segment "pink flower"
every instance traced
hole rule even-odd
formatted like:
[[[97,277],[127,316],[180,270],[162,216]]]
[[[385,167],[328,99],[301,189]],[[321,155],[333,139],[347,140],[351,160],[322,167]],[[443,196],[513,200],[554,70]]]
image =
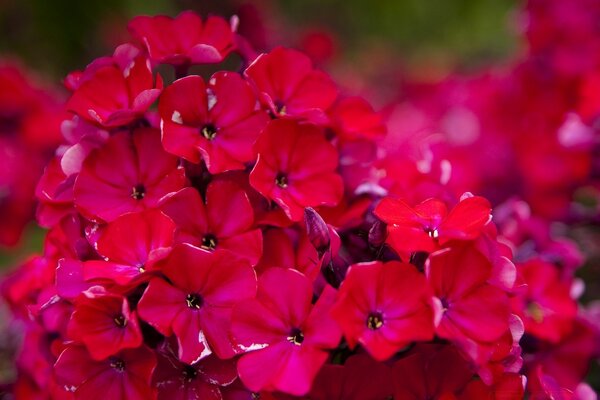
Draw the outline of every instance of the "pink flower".
[[[439,323],[436,328],[436,334],[441,337],[452,341],[459,345],[466,345],[466,343],[493,342],[499,339],[509,328],[509,314],[507,293],[487,282],[492,276],[493,268],[489,260],[473,246],[463,245],[441,251],[431,254],[425,265],[425,272],[429,283],[439,303],[440,310]]]
[[[219,357],[230,357],[234,354],[228,334],[232,306],[239,302],[247,300],[254,296],[256,288],[256,274],[246,260],[236,258],[231,252],[220,250],[211,253],[187,244],[179,244],[174,247],[170,255],[160,265],[160,269],[168,281],[162,278],[152,278],[138,304],[138,312],[141,318],[165,336],[175,334],[179,347],[179,359],[185,363],[192,364],[208,356],[214,350]]]
[[[314,69],[309,57],[298,51],[281,47],[277,47],[269,53],[260,55],[246,70],[245,74],[254,85],[259,93],[260,100],[274,116],[306,119],[317,124],[327,124],[328,118],[325,112],[336,100],[338,93],[336,86],[328,75],[323,72]]]
[[[256,148],[259,154],[258,160],[250,175],[250,183],[259,192],[268,199],[272,200],[283,209],[288,217],[294,221],[299,221],[303,217],[304,207],[324,205],[336,205],[343,196],[343,183],[341,177],[335,172],[338,164],[338,158],[336,150],[324,137],[322,132],[315,126],[308,124],[302,124],[289,120],[274,120],[269,123],[257,141]]]
[[[104,60],[90,65],[82,75],[76,85],[74,92],[66,106],[68,110],[93,123],[107,128],[111,128],[127,125],[142,117],[143,115],[159,96],[162,89],[162,80],[158,74],[155,85],[152,71],[147,59],[141,55],[137,55],[138,50],[128,45],[123,45],[116,49],[112,62]]]
[[[299,396],[308,393],[314,378],[328,356],[327,350],[335,348],[338,344],[341,336],[339,329],[329,314],[335,295],[335,290],[327,286],[315,304],[311,304],[313,293],[311,281],[300,273],[291,269],[271,268],[262,274],[259,280],[256,299],[240,303],[234,308],[231,328],[234,341],[244,350],[249,351],[238,360],[238,373],[243,383],[251,390],[257,392],[261,390],[276,390]]]
[[[163,144],[166,150],[196,164],[203,160],[212,174],[218,173],[233,169],[244,169],[246,164],[255,160],[257,154],[251,149],[254,142],[269,119],[267,113],[256,109],[257,100],[250,86],[239,74],[231,72],[218,72],[212,76],[207,86],[200,76],[188,76],[178,80],[165,89],[159,103],[159,110],[162,121]]]
[[[101,230],[96,246],[97,251],[105,260],[95,260],[86,261],[83,265],[83,278],[88,281],[107,281],[122,285],[134,284],[138,283],[138,277],[142,276],[145,272],[152,269],[155,262],[167,255],[173,245],[176,226],[172,220],[156,209],[150,209],[144,211],[124,214],[116,219]]]
[[[360,342],[375,360],[384,361],[414,341],[424,341],[433,339],[434,327],[434,316],[431,295],[424,276],[412,265],[393,261],[388,263],[376,262],[355,264],[350,267],[340,288],[339,296],[331,313],[339,324],[350,347],[354,348]]]
[[[432,252],[443,247],[447,243],[452,240],[474,240],[480,235],[484,226],[491,220],[491,206],[485,198],[477,196],[465,197],[449,212],[444,202],[437,199],[428,199],[413,208],[402,200],[390,198],[385,198],[379,203],[374,211],[377,217],[388,224],[388,244],[402,256],[412,252],[419,251]]]
[[[178,166],[178,159],[161,150],[159,131],[148,128],[138,128],[131,134],[124,132],[115,134],[101,147],[91,152],[83,164],[82,170],[77,177],[74,186],[74,202],[80,212],[92,219],[110,222],[122,214],[128,212],[139,211],[156,206],[160,198],[167,194],[181,189],[185,183],[184,170]]]
[[[171,348],[167,340],[157,350],[158,360],[157,367],[153,376],[153,384],[158,390],[158,400],[223,400],[220,387],[227,386],[237,379],[237,373],[235,360],[221,360],[213,354],[191,365],[186,364],[178,360],[176,355]]]
[[[144,346],[134,349],[124,350],[104,360],[93,360],[84,347],[72,344],[67,347],[60,355],[54,367],[54,371],[58,380],[68,392],[73,392],[74,399],[97,399],[100,393],[103,398],[118,400],[144,400],[154,398],[154,390],[150,385],[150,379],[156,365],[156,357],[150,349]]]
[[[375,112],[370,104],[364,99],[360,97],[349,97],[341,100],[331,109],[330,116],[334,130],[339,137],[345,140],[367,139],[369,140],[378,139],[384,136],[386,132],[386,127],[380,114]]]
[[[225,249],[247,260],[253,265],[257,263],[262,253],[262,232],[254,227],[254,219],[253,210],[246,193],[233,182],[225,181],[214,181],[208,185],[205,196],[206,202],[202,200],[199,193],[194,188],[186,188],[163,199],[160,204],[160,208],[175,221],[179,229],[176,241],[188,243],[208,251],[212,251],[216,249]]]
[[[468,363],[453,346],[440,344],[420,344],[415,347],[405,356],[396,362],[393,366],[393,380],[395,388],[394,399],[403,400],[414,400],[431,399],[448,400],[455,399],[454,395],[464,388],[473,375]]]
[[[219,63],[235,48],[234,41],[234,31],[224,18],[214,16],[208,17],[205,22],[194,12],[186,11],[173,18],[164,15],[152,16],[139,16],[132,19],[128,26],[131,35],[146,48],[151,59],[158,62],[177,66],[181,65]]]
[[[81,342],[85,345],[91,357],[96,360],[102,360],[117,353],[121,350],[129,348],[136,348],[142,345],[143,340],[136,314],[131,311],[127,299],[120,295],[109,293],[95,287],[84,292],[74,300],[75,307],[68,328],[69,337],[76,341]]]

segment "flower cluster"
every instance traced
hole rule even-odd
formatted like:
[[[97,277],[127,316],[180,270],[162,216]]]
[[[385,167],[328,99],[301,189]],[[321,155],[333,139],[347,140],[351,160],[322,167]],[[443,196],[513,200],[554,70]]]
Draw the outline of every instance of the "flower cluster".
[[[597,116],[593,71],[587,80],[564,77],[569,84],[582,83],[581,103],[560,105],[573,94],[557,87],[552,109],[546,108],[532,57],[509,74],[519,88],[496,94],[504,85],[481,78],[468,83],[442,83],[428,94],[415,87],[412,110],[426,115],[440,140],[428,129],[408,123],[405,103],[377,113],[364,98],[347,95],[302,52],[281,46],[258,56],[236,31],[237,21],[185,12],[176,17],[136,17],[128,24],[132,40],[66,78],[68,116],[62,124],[64,142],[37,185],[38,222],[48,229],[43,254],[31,258],[3,282],[2,293],[26,333],[17,361],[18,375],[12,391],[17,398],[38,399],[399,399],[487,399],[558,398],[591,399],[593,394],[584,380],[590,360],[599,354],[599,324],[577,306],[581,283],[573,277],[583,258],[571,241],[551,235],[549,222],[539,216],[558,216],[566,188],[590,177],[591,143],[581,143]],[[507,175],[522,171],[526,201],[505,196]],[[241,61],[240,70],[198,75],[201,65],[219,66],[235,52]],[[490,158],[495,151],[518,144],[516,164]],[[436,102],[461,89],[468,94],[449,111]],[[544,178],[543,168],[554,162],[559,159],[555,177]],[[539,138],[550,130],[569,131],[546,141]],[[534,128],[537,133],[523,140],[523,131]],[[542,197],[557,201],[544,208]],[[511,137],[502,133],[512,123]]]
[[[12,247],[19,243],[26,225],[33,219],[35,207],[33,192],[46,164],[52,156],[54,150],[61,142],[60,123],[65,116],[57,94],[45,88],[15,61],[0,59],[0,220],[0,247]]]

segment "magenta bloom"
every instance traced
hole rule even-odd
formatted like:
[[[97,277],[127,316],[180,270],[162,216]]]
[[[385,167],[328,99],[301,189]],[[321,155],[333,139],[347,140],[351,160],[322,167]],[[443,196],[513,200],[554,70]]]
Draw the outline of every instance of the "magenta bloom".
[[[303,218],[304,208],[309,206],[313,207],[321,205],[335,205],[341,200],[343,193],[343,183],[341,178],[336,172],[338,161],[338,155],[335,147],[328,142],[318,128],[309,124],[302,124],[289,120],[274,120],[269,123],[257,141],[256,148],[259,154],[258,160],[250,175],[250,183],[260,193],[280,206],[291,220],[298,221]]]
[[[185,364],[178,360],[176,355],[166,341],[157,351],[158,359],[157,367],[153,376],[153,384],[158,390],[158,400],[223,400],[220,387],[229,385],[237,379],[236,363],[234,359],[226,360],[221,360],[213,354],[192,365]]]
[[[181,189],[185,183],[184,171],[179,166],[179,159],[165,152],[160,144],[160,135],[157,130],[148,128],[139,128],[131,134],[124,132],[118,133],[111,137],[102,147],[92,151],[86,159],[74,185],[74,202],[80,212],[92,219],[110,222],[125,213],[142,210],[156,206],[160,198],[167,194]]]
[[[68,328],[68,334],[73,340],[82,342],[86,347],[91,357],[96,360],[102,360],[124,349],[139,347],[143,341],[136,313],[131,311],[127,299],[120,295],[109,293],[95,287],[84,292],[75,299],[73,313]]]
[[[242,356],[238,362],[238,373],[243,383],[251,390],[255,392],[262,390],[276,390],[299,396],[308,393],[314,378],[328,356],[328,350],[338,346],[341,334],[337,325],[329,315],[336,293],[334,289],[328,286],[324,290],[314,306],[311,304],[313,293],[311,280],[295,270],[279,268],[270,268],[262,274],[259,280],[256,299],[239,303],[234,309],[231,328],[234,341],[248,353]]]
[[[142,117],[148,109],[161,93],[163,83],[161,77],[157,74],[156,84],[147,58],[141,55],[136,55],[137,50],[129,45],[122,45],[115,51],[114,62],[98,62],[89,66],[76,84],[75,91],[67,103],[68,110],[93,123],[107,128],[111,128],[127,125]]]
[[[176,226],[172,220],[156,209],[151,209],[143,211],[122,215],[102,229],[96,245],[97,252],[104,257],[105,261],[95,260],[83,262],[83,278],[88,281],[110,281],[122,286],[136,281],[135,278],[139,277],[152,267],[155,262],[165,256],[173,245]]]
[[[159,103],[159,110],[162,122],[163,144],[166,150],[196,164],[203,160],[212,174],[234,169],[244,169],[246,163],[256,160],[256,154],[251,147],[269,119],[267,113],[256,109],[257,100],[250,86],[239,74],[231,72],[220,72],[213,75],[206,86],[201,76],[190,76],[177,80],[164,91]]]
[[[560,279],[558,268],[539,259],[534,259],[517,266],[527,289],[519,296],[513,298],[513,309],[523,320],[527,333],[548,341],[552,343],[557,343],[571,333],[577,313],[577,304],[570,294],[570,284]]]
[[[424,341],[433,339],[434,329],[434,315],[431,295],[425,278],[413,265],[394,261],[385,263],[377,261],[368,263],[355,264],[350,267],[340,288],[339,297],[331,313],[339,323],[350,347],[354,348],[359,342],[376,360],[384,361],[413,341]]]
[[[176,66],[181,65],[217,63],[222,61],[234,48],[234,32],[226,20],[220,17],[212,16],[207,18],[205,22],[194,12],[186,11],[173,18],[164,15],[154,16],[139,16],[132,19],[128,26],[131,35],[136,39],[146,48],[151,59],[158,62]]]
[[[254,229],[254,215],[252,207],[246,193],[233,182],[225,181],[212,181],[206,191],[206,202],[202,201],[199,192],[193,188],[186,188],[165,198],[161,201],[160,208],[175,221],[179,229],[177,238],[179,242],[189,243],[208,251],[212,251],[216,249],[226,249],[249,261],[252,265],[256,265],[262,253],[262,233],[260,229]]]
[[[413,208],[400,199],[384,198],[377,206],[374,212],[379,219],[388,224],[388,244],[402,256],[410,252],[421,251],[432,252],[441,248],[451,240],[474,240],[480,235],[484,227],[491,219],[491,206],[485,198],[477,196],[463,198],[449,213],[444,202],[437,199],[428,199]]]
[[[459,345],[463,345],[467,342],[492,342],[497,340],[509,330],[509,310],[508,297],[504,291],[488,283],[492,273],[492,266],[489,260],[485,257],[473,246],[466,245],[440,251],[430,255],[425,267],[427,279],[439,302],[441,317],[439,324],[436,329],[436,334],[441,337],[452,341]]]
[[[167,259],[160,264],[160,269],[167,279],[155,278],[151,280],[138,305],[138,312],[141,318],[167,337],[175,333],[178,342],[180,360],[188,364],[192,364],[208,356],[214,350],[220,358],[227,358],[234,354],[228,334],[232,306],[253,297],[256,290],[256,276],[254,270],[245,260],[236,258],[232,253],[220,250],[211,253],[187,244],[180,244],[175,246]]]
[[[381,114],[375,112],[370,104],[364,99],[360,97],[348,97],[337,102],[330,112],[330,118],[336,134],[341,138],[348,141],[363,139],[370,139],[370,140],[382,138],[386,132],[386,127],[383,121]]]
[[[473,375],[468,363],[453,346],[436,344],[421,344],[413,348],[409,354],[399,360],[393,365],[394,383],[395,388],[394,399],[409,400],[435,399],[444,400],[456,399],[455,395],[466,386]]]
[[[93,360],[83,346],[69,345],[60,355],[53,368],[58,380],[68,392],[73,392],[75,400],[97,399],[101,393],[103,398],[114,400],[145,400],[154,398],[154,391],[150,385],[151,376],[156,365],[156,357],[150,349],[144,346],[134,349],[126,350],[100,361]]]
[[[308,56],[296,50],[281,47],[277,47],[269,53],[260,55],[245,71],[246,76],[251,80],[259,93],[260,100],[275,117],[294,117],[308,120],[317,124],[325,124],[328,120],[326,110],[333,104],[337,97],[338,91],[334,83],[326,73],[314,69]]]

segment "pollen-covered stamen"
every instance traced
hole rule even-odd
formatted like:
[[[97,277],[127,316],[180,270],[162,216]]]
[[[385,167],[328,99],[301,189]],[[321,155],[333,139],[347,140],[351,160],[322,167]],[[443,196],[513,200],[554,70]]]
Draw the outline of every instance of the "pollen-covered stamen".
[[[183,376],[185,381],[190,382],[192,381],[197,377],[198,373],[196,369],[191,366],[187,365],[186,365],[183,370]]]
[[[429,236],[431,238],[436,239],[439,237],[439,233],[437,229],[438,228],[426,228],[425,230]]]
[[[368,328],[372,330],[376,330],[382,327],[384,323],[382,314],[377,312],[378,313],[372,313],[368,316],[367,321],[366,323]]]
[[[203,303],[203,299],[200,295],[193,293],[186,295],[186,302],[188,307],[192,309],[199,309],[202,307]]]
[[[145,187],[143,184],[139,184],[135,186],[132,189],[131,197],[136,200],[141,200],[145,197],[146,191]]]
[[[114,317],[114,322],[117,327],[123,328],[127,325],[127,321],[124,315],[120,314]]]
[[[208,140],[212,140],[216,137],[217,133],[217,128],[212,124],[206,124],[201,128],[201,132],[204,138]]]
[[[217,239],[214,235],[210,234],[207,234],[202,238],[201,243],[201,248],[208,250],[213,250],[217,247],[217,243],[218,243]]]
[[[123,360],[120,359],[115,357],[111,357],[110,360],[110,367],[120,372],[123,372],[125,368],[125,364]]]
[[[288,335],[287,340],[295,345],[299,346],[303,343],[304,339],[304,336],[300,329],[296,328],[294,329],[293,329],[289,337]]]
[[[278,100],[274,102],[275,110],[276,111],[278,115],[286,115],[286,110],[287,112],[286,105],[280,100]]]
[[[283,189],[287,188],[288,184],[288,180],[287,175],[283,173],[279,173],[276,177],[275,182],[277,185],[278,186]]]
[[[544,318],[544,313],[541,307],[537,302],[533,301],[532,301],[527,304],[526,308],[526,312],[536,323],[540,323],[543,322]]]

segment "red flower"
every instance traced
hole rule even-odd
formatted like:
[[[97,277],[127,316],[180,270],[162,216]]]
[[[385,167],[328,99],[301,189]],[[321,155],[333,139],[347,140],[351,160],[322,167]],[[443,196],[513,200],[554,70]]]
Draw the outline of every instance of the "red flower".
[[[102,147],[92,151],[85,161],[74,185],[74,200],[78,210],[89,218],[110,222],[126,212],[139,211],[156,206],[160,198],[169,193],[179,190],[185,185],[184,169],[178,167],[179,161],[176,157],[168,154],[161,149],[159,131],[147,128],[139,128],[131,134],[124,132],[118,133],[111,137]]]
[[[314,383],[308,398],[312,400],[323,400],[340,399],[347,400],[388,399],[393,398],[393,388],[392,369],[387,364],[375,361],[365,353],[350,356],[343,365],[329,364],[324,365],[315,379]]]
[[[444,250],[432,254],[427,261],[425,267],[427,279],[439,302],[441,318],[436,330],[437,335],[461,345],[467,342],[494,342],[509,330],[509,315],[508,298],[505,292],[487,282],[492,276],[493,268],[489,260],[480,253],[475,247],[467,245]]]
[[[85,280],[93,280],[110,281],[120,285],[127,285],[146,271],[152,269],[154,263],[168,253],[174,241],[175,225],[172,220],[156,209],[151,209],[145,211],[125,214],[119,217],[102,229],[96,245],[97,252],[104,257],[104,261],[93,260],[84,262],[83,267],[83,276]]]
[[[513,298],[513,309],[522,319],[525,325],[526,332],[539,338],[554,343],[558,342],[571,332],[577,313],[577,304],[570,294],[570,285],[560,280],[558,268],[539,259],[534,259],[517,266],[526,286],[526,291],[522,294]]]
[[[343,196],[343,183],[341,178],[335,171],[338,164],[338,156],[334,146],[327,142],[322,133],[317,127],[288,120],[274,120],[269,123],[257,141],[256,148],[259,154],[258,160],[250,175],[250,183],[259,192],[268,199],[275,201],[285,212],[288,217],[294,221],[299,221],[303,218],[304,206],[336,205]]]
[[[269,119],[265,112],[256,110],[256,98],[249,84],[243,80],[239,74],[230,72],[218,72],[212,76],[207,86],[200,76],[188,76],[178,80],[165,89],[159,103],[159,110],[162,121],[163,144],[166,150],[196,164],[202,159],[213,174],[233,169],[244,169],[246,163],[256,160],[256,153],[251,149],[254,142]]]
[[[410,353],[396,362],[393,366],[393,380],[395,388],[394,399],[403,400],[414,400],[431,399],[448,400],[455,399],[454,395],[458,393],[467,383],[473,375],[467,362],[452,345],[421,344],[413,348]]]
[[[75,307],[68,328],[68,336],[74,340],[82,342],[86,347],[91,357],[96,360],[102,360],[124,349],[138,347],[142,344],[143,340],[136,314],[130,310],[128,300],[120,295],[108,293],[96,287],[84,292],[76,298],[74,303]]]
[[[327,350],[335,348],[338,344],[341,336],[339,329],[329,315],[335,296],[335,290],[327,286],[314,306],[311,305],[313,294],[311,281],[300,273],[290,269],[270,268],[260,276],[256,299],[240,303],[234,308],[231,327],[233,337],[240,347],[249,352],[241,357],[238,363],[238,373],[243,383],[251,390],[257,392],[261,390],[277,390],[287,393],[301,396],[309,391],[314,378],[328,356]]]
[[[119,353],[104,360],[99,361],[93,360],[83,346],[69,345],[60,355],[54,367],[58,382],[64,385],[65,390],[73,392],[75,400],[94,399],[100,396],[107,399],[116,400],[145,400],[154,398],[154,391],[150,385],[150,379],[156,364],[155,354],[148,348],[143,346],[136,349],[124,350]]]
[[[514,373],[506,373],[500,378],[498,382],[491,386],[486,385],[482,380],[474,379],[469,383],[459,397],[460,400],[523,400],[525,393],[525,384],[526,380],[524,376]]]
[[[436,199],[428,199],[413,208],[402,200],[390,198],[384,198],[375,209],[376,216],[388,224],[388,244],[402,256],[417,251],[432,252],[442,247],[451,240],[473,240],[477,238],[491,218],[491,206],[485,198],[476,196],[463,198],[449,213],[444,202]]]
[[[378,361],[386,360],[413,341],[424,341],[433,339],[434,325],[434,316],[431,296],[425,278],[413,265],[393,261],[388,263],[376,262],[355,264],[350,267],[340,289],[339,297],[331,313],[339,324],[350,347],[354,348],[358,342]]]
[[[207,18],[205,22],[194,12],[186,11],[173,18],[161,15],[157,16],[139,16],[132,19],[128,26],[131,35],[146,48],[151,59],[158,62],[176,66],[183,65],[217,63],[222,61],[234,48],[234,32],[226,20],[220,17],[212,16]]]
[[[212,251],[216,249],[226,249],[247,260],[253,265],[257,263],[262,253],[262,234],[260,229],[252,229],[254,225],[254,217],[252,207],[245,192],[234,183],[226,181],[214,181],[208,185],[206,192],[206,204],[201,198],[199,193],[194,188],[186,188],[165,198],[161,201],[160,208],[175,221],[179,229],[176,241],[188,243],[208,251]]]
[[[237,303],[252,297],[256,289],[256,278],[252,267],[244,260],[235,258],[232,253],[220,250],[211,253],[187,244],[175,245],[169,256],[160,266],[162,272],[169,281],[161,278],[152,278],[138,305],[139,316],[167,337],[174,333],[177,338],[179,347],[179,357],[184,363],[192,364],[209,355],[213,349],[220,358],[233,356],[232,347],[227,334],[232,307]]]
[[[143,115],[159,96],[162,89],[162,80],[158,74],[155,85],[151,68],[146,58],[135,53],[140,51],[126,44],[116,49],[112,62],[104,60],[88,66],[80,78],[73,94],[66,105],[68,110],[93,123],[109,128],[127,125],[142,117]]]
[[[281,47],[277,47],[269,53],[260,55],[245,71],[246,76],[253,82],[259,93],[261,102],[270,110],[273,115],[280,117],[295,117],[309,120],[317,124],[325,124],[328,120],[325,111],[333,104],[337,97],[338,91],[330,77],[322,71],[314,70],[309,57],[298,51]]]
[[[375,112],[370,104],[364,99],[360,97],[349,97],[341,100],[334,106],[330,112],[330,116],[335,131],[340,138],[347,140],[367,139],[371,140],[380,138],[384,136],[386,132],[386,127],[380,114]]]
[[[184,364],[178,358],[166,341],[158,350],[158,364],[152,379],[153,384],[158,390],[158,400],[223,400],[220,387],[227,386],[237,379],[237,373],[235,360],[222,360],[213,355],[207,357],[192,365]]]

